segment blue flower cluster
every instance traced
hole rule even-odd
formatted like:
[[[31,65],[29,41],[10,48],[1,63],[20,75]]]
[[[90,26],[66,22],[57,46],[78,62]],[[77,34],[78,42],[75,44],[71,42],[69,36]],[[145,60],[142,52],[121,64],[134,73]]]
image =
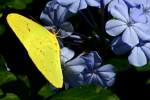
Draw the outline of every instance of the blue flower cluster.
[[[150,44],[149,46],[150,36],[150,15],[149,10],[150,12],[150,1],[148,0],[138,0],[130,2],[126,0],[113,0],[111,5],[109,9],[110,13],[113,17],[113,19],[110,19],[106,24],[106,32],[110,35],[116,37],[113,42],[112,45],[112,50],[117,54],[123,54],[128,52],[131,51],[128,57],[129,63],[133,65],[138,67],[146,65],[150,57]],[[122,45],[123,44],[125,45]]]
[[[104,47],[111,46],[111,50],[117,55],[127,55],[129,63],[134,66],[139,67],[146,65],[150,57],[150,4],[150,0],[50,0],[46,5],[45,9],[42,12],[40,17],[44,24],[46,28],[52,32],[54,32],[58,35],[58,39],[61,45],[61,59],[63,75],[64,75],[65,86],[69,86],[73,87],[80,86],[86,84],[96,84],[104,87],[108,87],[112,86],[115,80],[116,72],[115,74],[114,66],[110,64],[102,64],[102,59],[99,54],[104,56],[102,51],[106,49],[100,48],[88,51],[86,54],[84,50],[78,54],[74,51],[70,49],[70,44],[74,44],[75,49],[76,48],[80,47],[81,43],[90,43],[84,41],[90,41],[93,35],[95,40],[100,40],[100,43],[104,40],[107,46]],[[91,25],[90,21],[92,21],[95,26],[91,32],[91,35],[86,36],[84,33],[84,39],[82,38],[81,33],[77,34],[73,24],[69,21],[73,16],[80,14],[84,17],[85,21]],[[93,19],[94,17],[88,11],[88,15],[84,15],[84,10],[92,8],[98,9],[101,14],[103,18],[101,19],[106,20],[103,24],[104,28],[99,28],[97,22]],[[71,42],[65,41],[66,38],[72,40]],[[106,34],[99,34],[102,30]],[[101,44],[96,44],[99,48]],[[107,36],[112,36],[111,38],[107,38]],[[89,16],[91,18],[89,21]],[[106,15],[105,17],[105,13],[107,13]]]
[[[72,59],[74,55],[74,51],[71,50],[65,47],[61,49],[61,55],[62,67],[65,80],[66,83],[69,83],[70,86],[74,87],[86,84],[94,84],[99,85],[105,87],[111,87],[114,82],[116,73],[114,72],[114,68],[113,66],[109,64],[104,65],[100,65],[102,64],[102,60],[101,58],[96,51],[91,51],[90,53],[86,54],[82,54],[73,59]]]

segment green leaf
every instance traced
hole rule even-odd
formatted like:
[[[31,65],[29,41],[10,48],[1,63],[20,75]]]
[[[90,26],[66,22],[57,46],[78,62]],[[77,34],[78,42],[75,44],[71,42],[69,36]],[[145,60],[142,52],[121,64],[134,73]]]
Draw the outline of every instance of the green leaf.
[[[22,0],[24,3],[29,4],[33,2],[33,0]]]
[[[0,13],[0,19],[3,15],[3,13]]]
[[[114,94],[110,91],[110,90],[95,86],[96,85],[85,85],[87,86],[83,86],[78,88],[73,88],[62,92],[56,95],[51,99],[49,100],[119,100],[119,98]]]
[[[12,81],[16,81],[17,79],[13,73],[9,72],[0,72],[0,85],[2,85]]]
[[[0,98],[0,100],[20,100],[20,98],[16,95],[12,93],[7,93],[5,97],[4,98]]]
[[[0,36],[5,32],[5,28],[6,29],[4,24],[0,24]]]
[[[54,92],[53,92],[50,86],[50,85],[47,84],[43,86],[38,93],[38,94],[44,98],[44,99],[48,98],[48,97],[53,95],[54,94],[56,93]]]
[[[16,0],[12,2],[8,2],[7,5],[9,8],[20,9],[21,10],[26,8],[26,5],[22,2],[20,0]]]
[[[4,94],[2,90],[0,88],[0,97]]]
[[[21,10],[26,8],[26,5],[32,3],[33,0],[13,0],[15,1],[8,2],[7,5],[8,7],[16,9],[20,9]]]
[[[147,64],[147,65],[140,67],[136,67],[136,70],[140,72],[146,72],[144,71],[150,72],[150,60]]]
[[[116,58],[113,58],[106,61],[105,63],[114,65],[115,68],[117,72],[128,70],[128,69],[132,67],[131,66],[128,62],[128,59],[124,58],[118,58],[120,57]]]

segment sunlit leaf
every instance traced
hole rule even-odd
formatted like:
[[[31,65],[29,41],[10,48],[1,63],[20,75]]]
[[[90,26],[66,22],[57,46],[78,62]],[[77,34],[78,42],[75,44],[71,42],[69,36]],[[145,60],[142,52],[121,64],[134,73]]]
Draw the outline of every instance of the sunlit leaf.
[[[52,98],[51,100],[119,100],[119,98],[109,90],[99,87],[92,85],[86,85],[88,86],[84,86],[82,87],[69,89],[65,91],[60,93]]]

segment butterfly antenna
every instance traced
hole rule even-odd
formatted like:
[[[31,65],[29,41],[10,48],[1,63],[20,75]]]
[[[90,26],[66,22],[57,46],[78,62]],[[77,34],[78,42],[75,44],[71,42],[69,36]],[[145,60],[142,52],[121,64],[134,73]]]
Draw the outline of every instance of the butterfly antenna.
[[[56,36],[60,38],[65,38],[65,36],[63,36],[59,35],[60,29],[56,32]]]

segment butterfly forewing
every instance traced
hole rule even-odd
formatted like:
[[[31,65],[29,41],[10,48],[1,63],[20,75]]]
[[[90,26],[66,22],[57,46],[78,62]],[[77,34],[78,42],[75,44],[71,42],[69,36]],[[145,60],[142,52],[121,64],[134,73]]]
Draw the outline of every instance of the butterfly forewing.
[[[60,61],[60,50],[58,42],[55,35],[51,33],[46,29],[40,25],[30,19],[18,14],[12,13],[7,16],[7,21],[9,25],[26,49],[27,50],[30,57],[36,66],[39,70],[51,84],[58,88],[61,88],[63,83],[63,78]]]

